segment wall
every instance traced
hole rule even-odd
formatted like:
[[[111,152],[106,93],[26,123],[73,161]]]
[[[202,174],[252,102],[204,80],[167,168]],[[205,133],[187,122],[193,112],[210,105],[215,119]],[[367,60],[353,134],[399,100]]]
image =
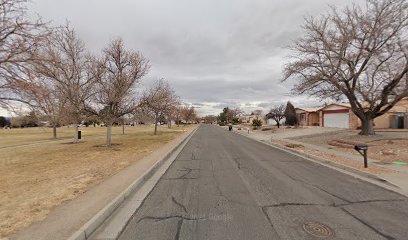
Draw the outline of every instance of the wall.
[[[352,129],[357,129],[362,126],[361,121],[351,110],[350,108],[349,115],[349,128]]]
[[[385,114],[381,116],[374,119],[374,124],[375,124],[374,128],[377,129],[391,128],[391,126],[390,121],[392,120],[391,115],[393,115],[389,113],[385,113]]]
[[[319,123],[319,113],[309,113],[308,116],[308,125],[311,126],[322,126]]]

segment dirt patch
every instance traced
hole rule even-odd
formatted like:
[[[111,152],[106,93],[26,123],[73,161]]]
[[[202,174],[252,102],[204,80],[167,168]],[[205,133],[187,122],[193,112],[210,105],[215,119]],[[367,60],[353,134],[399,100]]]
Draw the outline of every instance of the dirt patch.
[[[376,135],[370,136],[364,136],[358,135],[358,131],[350,130],[348,131],[336,132],[324,134],[319,134],[301,137],[302,138],[293,138],[294,140],[323,147],[329,148],[340,151],[345,151],[359,156],[359,153],[354,150],[354,146],[358,143],[364,143],[368,145],[368,154],[369,158],[377,160],[383,163],[400,162],[408,162],[408,131],[378,131]]]
[[[48,137],[48,132],[42,133],[42,129],[36,129],[39,136],[33,137],[35,129],[28,129],[29,138],[24,138],[24,131],[14,131],[17,136],[11,135],[2,136],[6,144],[0,151],[0,239],[9,235],[29,225],[34,222],[43,220],[54,207],[66,201],[74,199],[95,185],[146,156],[184,132],[181,128],[174,127],[174,130],[162,129],[160,134],[155,136],[152,127],[130,127],[126,129],[126,135],[121,134],[122,128],[113,128],[113,141],[116,145],[110,148],[104,147],[93,147],[97,145],[104,145],[106,129],[102,128],[83,129],[83,136],[87,139],[79,144],[60,144],[71,140],[39,142],[33,144],[25,145],[29,139],[41,140]],[[18,147],[19,139],[23,140]]]
[[[373,141],[368,143],[369,148],[368,151],[368,156],[379,161],[384,163],[401,162],[408,162],[408,139],[397,139],[393,140],[381,140]],[[354,154],[357,154],[351,150],[346,150]]]
[[[295,148],[304,148],[304,146],[300,144],[295,144],[289,143],[291,144],[287,144],[285,145],[286,147],[294,149]]]
[[[394,172],[393,171],[382,167],[376,166],[369,166],[369,168],[364,168],[362,162],[359,162],[342,157],[337,156],[332,154],[325,153],[315,150],[306,148],[302,147],[304,148],[289,148],[292,150],[294,150],[300,153],[305,153],[322,159],[340,164],[349,167],[353,168],[357,170],[373,174],[388,173]],[[289,149],[288,147],[287,148],[288,143],[282,140],[272,140],[272,143],[280,145],[281,147]]]
[[[330,141],[344,141],[350,143],[367,143],[385,140],[400,140],[404,139],[408,140],[408,132],[402,132],[404,131],[396,132],[379,132],[375,135],[369,136],[364,136],[357,134],[360,132],[357,130],[345,130],[343,131],[331,132],[319,134],[315,134],[306,136],[298,137],[293,138],[293,140],[321,146],[328,146]]]

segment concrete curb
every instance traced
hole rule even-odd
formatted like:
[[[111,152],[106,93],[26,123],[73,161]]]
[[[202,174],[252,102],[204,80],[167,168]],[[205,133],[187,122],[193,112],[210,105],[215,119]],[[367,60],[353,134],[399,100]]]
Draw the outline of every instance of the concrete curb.
[[[263,141],[258,140],[251,138],[244,134],[233,130],[233,133],[246,137],[252,140],[280,150],[299,157],[330,168],[352,176],[364,181],[371,183],[386,189],[404,196],[408,196],[405,192],[401,191],[399,187],[391,183],[384,179],[372,174],[360,171],[356,169],[332,162],[328,160],[321,158],[305,153],[301,153],[294,150],[284,148],[278,144],[270,143]]]
[[[171,150],[166,153],[163,157],[152,166],[146,170],[146,172],[136,180],[125,190],[121,193],[113,200],[101,210],[91,219],[85,224],[81,228],[68,238],[68,240],[87,240],[111,215],[130,195],[142,187],[143,185],[178,149],[191,138],[198,128],[198,127],[190,132],[186,137]]]

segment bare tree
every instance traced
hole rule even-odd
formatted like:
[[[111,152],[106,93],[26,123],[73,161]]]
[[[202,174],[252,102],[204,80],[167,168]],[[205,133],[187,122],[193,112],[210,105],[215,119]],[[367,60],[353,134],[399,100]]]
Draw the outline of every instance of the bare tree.
[[[176,124],[177,125],[180,119],[180,102],[171,107],[167,114],[167,122],[168,128],[171,128],[172,126],[172,122],[173,120]]]
[[[143,76],[147,74],[149,67],[148,61],[141,53],[125,49],[122,39],[116,39],[111,42],[108,47],[104,49],[103,56],[99,59],[94,58],[90,72],[95,83],[95,90],[93,96],[86,105],[86,111],[99,117],[102,122],[107,126],[106,145],[111,147],[111,133],[113,123],[123,116],[129,114],[134,113],[138,105],[135,91]]]
[[[233,123],[234,124],[238,123],[239,121],[238,116],[239,118],[239,115],[243,114],[243,111],[241,109],[237,108],[233,109],[228,109],[227,114],[226,112],[227,119],[228,121]]]
[[[213,115],[207,115],[206,117],[205,115],[203,119],[206,124],[212,124],[217,121],[217,116]]]
[[[257,120],[262,116],[263,112],[262,110],[256,110],[252,112],[253,114],[253,116],[254,114]]]
[[[179,105],[180,101],[179,98],[171,87],[168,82],[163,79],[159,79],[147,90],[143,94],[141,102],[141,106],[148,111],[151,112],[154,117],[154,122],[155,126],[154,133],[156,136],[157,132],[157,128],[160,118],[167,117],[175,106]]]
[[[194,107],[188,107],[186,106],[181,109],[181,118],[187,123],[193,123],[196,119],[197,118],[197,114]]]
[[[270,112],[267,114],[266,115],[266,119],[272,119],[275,121],[278,128],[280,127],[280,123],[285,117],[285,109],[286,109],[285,105],[281,104],[282,105],[277,105],[271,108]]]
[[[15,83],[16,79],[20,81],[24,80],[24,76],[23,72],[27,70],[27,66],[32,60],[36,59],[36,50],[43,42],[49,33],[45,24],[38,18],[33,20],[33,19],[27,16],[26,6],[27,0],[0,0],[0,105],[4,107],[9,105],[10,101],[16,101],[28,104],[30,103],[21,98],[18,94],[18,90]]]
[[[13,85],[13,89],[18,89],[18,95],[20,99],[24,99],[28,104],[32,111],[37,112],[43,116],[45,116],[47,120],[51,125],[53,129],[53,138],[57,139],[57,127],[61,122],[64,115],[66,99],[62,97],[63,95],[53,81],[36,76],[36,74],[31,74],[27,73],[26,76],[30,76],[26,80],[22,81],[14,81]]]
[[[181,122],[182,118],[183,107],[180,105],[179,105],[175,107],[174,110],[173,114],[173,118],[177,126],[179,126],[180,122]]]
[[[53,35],[48,39],[47,46],[41,49],[36,54],[40,57],[35,63],[35,68],[36,74],[40,75],[43,79],[51,80],[55,86],[56,93],[61,94],[57,97],[64,103],[64,117],[67,122],[74,125],[74,142],[78,141],[78,124],[80,124],[84,115],[84,102],[90,97],[93,81],[86,70],[89,63],[85,55],[85,48],[84,44],[77,36],[74,30],[67,25],[54,31]]]
[[[373,127],[373,119],[382,115],[388,111],[402,99],[408,96],[407,74],[408,70],[408,4],[406,0],[367,0],[365,7],[353,5],[340,12],[334,8],[327,15],[314,18],[308,18],[303,26],[305,33],[303,37],[296,41],[293,47],[293,61],[285,66],[285,80],[296,76],[298,81],[293,90],[297,93],[304,93],[324,99],[333,98],[337,100],[345,98],[350,102],[352,111],[362,121],[362,130],[360,134],[367,135],[375,134]]]

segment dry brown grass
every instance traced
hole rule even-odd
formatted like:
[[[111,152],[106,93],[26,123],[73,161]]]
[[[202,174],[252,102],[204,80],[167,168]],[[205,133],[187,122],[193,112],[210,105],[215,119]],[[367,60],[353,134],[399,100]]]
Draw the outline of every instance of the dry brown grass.
[[[394,139],[392,140],[380,140],[368,142],[369,149],[368,154],[369,152],[369,158],[374,158],[372,159],[378,160],[383,163],[400,162],[404,162],[408,163],[408,139]],[[358,155],[354,149],[345,149],[349,152]]]
[[[305,147],[301,148],[293,148],[287,147],[288,143],[283,140],[273,140],[272,143],[279,145],[284,148],[290,149],[300,153],[305,153],[312,156],[329,161],[342,165],[353,168],[360,171],[369,173],[373,174],[390,173],[394,171],[381,167],[372,165],[368,168],[364,168],[363,165],[362,161],[360,162],[349,159],[331,154],[326,153],[312,149],[306,148]]]
[[[38,128],[26,129],[1,130],[0,157],[0,239],[36,221],[42,220],[56,206],[65,201],[73,199],[94,185],[132,164],[173,139],[184,131],[184,127],[174,127],[170,129],[162,127],[160,134],[154,137],[152,127],[139,126],[137,127],[127,127],[125,136],[121,134],[122,128],[113,128],[113,140],[114,146],[110,148],[103,147],[105,139],[105,128],[83,128],[82,132],[84,140],[77,144],[71,144],[70,140],[72,129],[59,129],[59,134],[66,140],[49,140],[52,135],[51,129],[42,129]]]

